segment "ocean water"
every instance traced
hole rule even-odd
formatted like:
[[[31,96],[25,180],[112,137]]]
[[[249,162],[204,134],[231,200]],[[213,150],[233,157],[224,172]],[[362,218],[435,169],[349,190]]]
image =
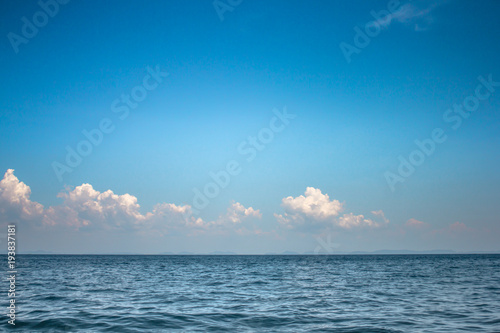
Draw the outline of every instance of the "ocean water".
[[[22,255],[18,257],[16,331],[23,332],[372,332],[500,332],[500,255],[431,255],[273,256],[102,256]],[[5,315],[0,330],[6,331],[10,328]],[[1,300],[4,310],[7,305],[5,292]],[[3,281],[2,287],[7,290],[7,284]]]

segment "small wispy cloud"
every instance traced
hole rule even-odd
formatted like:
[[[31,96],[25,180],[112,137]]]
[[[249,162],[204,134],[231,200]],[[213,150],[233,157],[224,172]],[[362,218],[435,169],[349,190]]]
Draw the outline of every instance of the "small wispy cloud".
[[[456,222],[449,224],[445,226],[436,226],[426,222],[411,218],[404,224],[404,228],[410,232],[415,233],[419,233],[425,237],[455,237],[459,235],[463,235],[469,233],[473,233],[477,231],[476,229],[472,228],[461,222]]]
[[[417,32],[429,30],[436,20],[434,13],[435,9],[449,2],[445,0],[443,1],[416,1],[402,5],[398,10],[384,18],[376,21],[376,23],[383,27],[388,27],[396,22],[404,25]]]
[[[410,228],[421,229],[426,227],[429,226],[428,223],[418,220],[414,218],[410,218],[405,224],[405,226]]]

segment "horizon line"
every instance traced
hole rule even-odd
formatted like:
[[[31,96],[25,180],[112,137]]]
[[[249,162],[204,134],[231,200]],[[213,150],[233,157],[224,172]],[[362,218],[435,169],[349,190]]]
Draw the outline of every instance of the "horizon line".
[[[389,252],[391,251],[384,252],[372,251],[374,252],[354,251],[355,252],[335,253],[257,253],[180,253],[34,253],[36,252],[19,253],[16,255],[56,255],[79,256],[93,256],[91,255],[100,256],[343,256],[347,255],[351,256],[364,255],[474,255],[489,254],[500,255],[500,251],[470,251],[466,252],[448,251],[425,251]]]

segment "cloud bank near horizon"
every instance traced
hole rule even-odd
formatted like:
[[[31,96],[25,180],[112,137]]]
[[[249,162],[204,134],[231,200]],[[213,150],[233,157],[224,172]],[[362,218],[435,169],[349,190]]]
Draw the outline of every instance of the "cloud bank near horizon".
[[[21,223],[36,230],[57,230],[64,233],[87,235],[108,231],[117,234],[168,236],[197,236],[202,235],[220,236],[241,235],[270,236],[275,240],[282,240],[295,234],[322,235],[333,232],[339,240],[347,232],[364,237],[371,235],[377,230],[391,237],[405,237],[408,233],[415,238],[424,239],[443,237],[455,237],[467,234],[477,234],[478,230],[457,221],[445,227],[434,227],[429,223],[412,218],[401,224],[391,224],[382,210],[371,211],[369,216],[346,211],[346,204],[313,187],[307,187],[303,195],[285,197],[280,201],[284,212],[280,214],[274,213],[275,220],[269,218],[267,227],[257,222],[264,218],[260,210],[253,207],[246,207],[240,202],[232,201],[226,211],[213,220],[209,221],[193,215],[190,205],[177,205],[173,203],[157,203],[150,212],[142,213],[136,197],[129,194],[115,194],[111,189],[101,192],[85,183],[57,194],[63,201],[58,205],[45,207],[40,203],[30,200],[31,189],[14,175],[14,169],[8,169],[0,183],[0,220],[1,224],[14,223]]]
[[[221,215],[214,221],[206,221],[201,218],[196,218],[191,214],[191,205],[176,205],[172,203],[160,203],[155,205],[151,212],[142,214],[136,197],[129,194],[119,195],[110,190],[102,192],[95,190],[91,184],[85,183],[69,191],[59,193],[58,197],[63,200],[62,204],[46,208],[41,204],[30,200],[31,190],[29,186],[19,180],[14,174],[14,169],[8,169],[0,183],[0,217],[2,221],[12,223],[28,223],[37,227],[66,227],[74,230],[89,231],[98,229],[135,231],[140,230],[152,230],[166,234],[175,230],[188,229],[192,232],[201,232],[213,229],[225,229],[241,225],[243,221],[253,219],[261,219],[262,215],[259,210],[252,207],[246,207],[238,202],[232,202],[228,208],[226,213]]]

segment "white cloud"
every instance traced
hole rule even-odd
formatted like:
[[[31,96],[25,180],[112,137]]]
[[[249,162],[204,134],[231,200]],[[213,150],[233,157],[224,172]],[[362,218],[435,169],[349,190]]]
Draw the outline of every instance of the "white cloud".
[[[140,207],[137,203],[137,198],[129,194],[120,195],[114,194],[110,189],[102,193],[93,189],[92,185],[88,184],[83,184],[68,193],[61,193],[57,196],[63,199],[63,204],[55,207],[49,207],[44,214],[44,220],[45,224],[54,225],[68,225],[78,229],[83,228],[96,228],[113,229],[118,228],[131,229],[143,224],[147,218],[139,212]]]
[[[282,199],[282,205],[285,210],[285,214],[273,214],[278,222],[283,226],[290,229],[295,228],[307,228],[314,227],[318,228],[335,226],[346,229],[365,226],[376,227],[380,225],[369,218],[366,218],[362,215],[355,215],[351,213],[338,217],[344,208],[344,204],[337,200],[330,200],[329,194],[323,194],[319,188],[307,187],[305,193],[295,198],[290,196]],[[382,217],[384,221],[388,222],[382,211],[374,211],[373,214]]]
[[[355,215],[352,213],[348,213],[339,218],[338,225],[343,228],[348,229],[353,228],[351,227],[369,226],[374,227],[379,225],[372,220],[364,217],[364,215]]]
[[[31,190],[29,186],[19,180],[14,174],[14,169],[8,169],[4,175],[4,177],[0,182],[0,214],[1,220],[10,223],[15,223],[21,220],[33,220],[39,218],[43,212],[43,205],[30,201]]]
[[[274,216],[279,224],[289,229],[304,225],[305,221],[304,217],[298,214],[290,214],[286,213],[282,214],[278,214],[274,213]]]
[[[386,218],[385,213],[381,210],[377,210],[379,211],[371,211],[371,215],[372,214],[377,217],[381,218],[384,223],[387,224],[390,222],[389,219]]]
[[[250,220],[261,219],[262,215],[258,209],[257,210],[252,207],[245,208],[241,203],[233,201],[227,211],[225,215],[220,215],[216,221],[210,223],[210,227],[219,234],[226,234],[229,232],[233,232],[240,235],[261,234],[266,234]]]
[[[260,219],[262,215],[259,210],[250,207],[246,208],[240,202],[232,202],[228,208],[226,214],[222,214],[214,221],[204,221],[203,219],[194,216],[190,205],[178,206],[166,203],[156,205],[151,213],[146,214],[146,224],[154,224],[154,229],[162,230],[166,228],[179,230],[187,228],[198,233],[217,229],[219,232],[221,228],[229,231],[236,230],[234,227],[241,224],[245,219],[256,218]]]
[[[255,210],[253,207],[246,208],[240,203],[234,201],[228,209],[225,218],[232,223],[236,224],[240,223],[245,219],[252,217],[260,219],[262,215],[259,210]]]
[[[250,207],[246,208],[240,202],[233,202],[225,214],[221,215],[216,221],[205,221],[201,218],[193,216],[190,205],[177,205],[170,203],[162,203],[155,205],[152,211],[144,214],[140,213],[140,206],[136,197],[129,194],[118,195],[109,190],[102,192],[95,190],[91,184],[83,184],[65,192],[60,193],[58,197],[63,199],[62,204],[45,209],[40,203],[30,201],[31,189],[14,175],[14,170],[8,169],[0,183],[0,222],[25,222],[34,221],[41,225],[49,227],[67,227],[77,230],[92,230],[96,229],[117,230],[132,230],[144,232],[150,231],[165,234],[172,232],[184,232],[188,234],[207,231],[213,228],[227,228],[231,230],[232,226],[239,224],[246,219],[263,217],[260,211]]]
[[[336,216],[343,210],[343,204],[336,200],[330,200],[328,194],[322,194],[321,190],[308,186],[305,192],[305,196],[301,195],[295,198],[290,196],[282,200],[282,204],[285,210],[296,213],[300,213],[308,217],[319,220],[326,220]]]
[[[65,227],[76,230],[89,231],[97,229],[112,230],[124,230],[146,232],[156,232],[161,234],[178,233],[191,234],[211,232],[223,233],[234,232],[243,234],[261,232],[253,222],[244,222],[263,218],[260,210],[245,206],[238,202],[232,202],[226,212],[213,221],[206,221],[193,215],[191,206],[168,203],[157,204],[150,212],[142,213],[136,197],[129,194],[116,194],[110,190],[101,192],[93,188],[92,184],[83,184],[58,195],[63,201],[60,205],[44,208],[40,203],[30,201],[31,188],[19,181],[12,170],[8,170],[0,184],[0,215],[3,221],[22,222],[26,221],[48,227]],[[283,199],[282,203],[285,213],[274,215],[279,223],[287,228],[338,227],[346,229],[366,226],[375,227],[380,225],[368,217],[351,213],[340,215],[344,208],[344,204],[337,200],[331,199],[328,194],[323,194],[320,189],[308,187],[304,194],[294,198],[290,196]],[[388,222],[381,210],[372,213]]]
[[[161,203],[155,205],[152,212],[148,212],[145,216],[145,220],[143,224],[143,231],[150,230],[164,235],[169,234],[174,232],[181,233],[193,234],[202,232],[210,227],[211,223],[207,222],[200,218],[193,216],[191,206],[187,205],[180,206],[170,203]]]

